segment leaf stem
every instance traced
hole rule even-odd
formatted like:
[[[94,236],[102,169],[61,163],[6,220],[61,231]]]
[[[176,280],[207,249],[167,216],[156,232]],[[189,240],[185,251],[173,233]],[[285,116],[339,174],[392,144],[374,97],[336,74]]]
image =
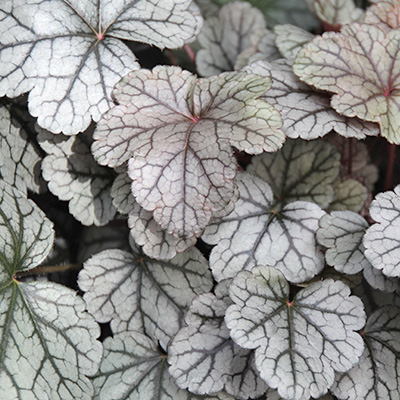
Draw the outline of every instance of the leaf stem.
[[[190,45],[186,44],[185,43],[184,47],[183,47],[190,60],[192,61],[195,66],[196,64],[196,55],[194,51],[193,50]]]
[[[78,270],[82,268],[84,266],[80,263],[76,263],[78,264],[68,264],[52,266],[39,266],[35,268],[28,270],[20,271],[16,272],[14,276],[17,280],[24,277],[32,276],[40,274],[46,274],[59,272],[63,272],[69,270]]]

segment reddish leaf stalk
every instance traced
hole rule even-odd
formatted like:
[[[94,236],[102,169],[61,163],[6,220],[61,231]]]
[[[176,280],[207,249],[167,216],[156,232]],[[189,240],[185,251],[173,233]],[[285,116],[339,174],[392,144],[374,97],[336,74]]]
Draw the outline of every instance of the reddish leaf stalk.
[[[385,190],[390,190],[392,187],[393,174],[394,170],[396,151],[396,145],[392,143],[389,147],[389,156],[387,170],[385,182]]]

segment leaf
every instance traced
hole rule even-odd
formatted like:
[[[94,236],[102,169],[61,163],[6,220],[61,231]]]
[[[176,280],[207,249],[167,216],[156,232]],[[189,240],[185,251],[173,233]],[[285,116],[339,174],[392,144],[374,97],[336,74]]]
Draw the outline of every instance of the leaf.
[[[338,271],[348,274],[354,274],[364,269],[369,263],[364,255],[364,248],[362,241],[365,231],[369,226],[365,219],[360,215],[350,211],[334,211],[329,214],[325,214],[320,220],[320,226],[316,233],[318,243],[324,246],[328,249],[325,254],[325,258],[328,265],[332,266]]]
[[[198,79],[193,75],[176,67],[157,66],[151,71],[144,70],[133,72],[123,79],[117,87],[114,95],[119,105],[110,110],[98,125],[94,135],[95,142],[91,149],[98,163],[114,167],[120,165],[129,159],[129,176],[133,180],[132,191],[138,203],[145,209],[153,212],[154,219],[164,230],[178,237],[199,236],[212,218],[230,212],[236,199],[237,191],[233,179],[236,173],[236,165],[231,146],[252,154],[277,150],[284,140],[284,134],[279,129],[281,122],[279,114],[266,101],[256,99],[269,88],[271,82],[258,76],[241,72],[226,73],[208,78]]]
[[[301,80],[320,89],[335,93],[331,101],[331,106],[339,113],[349,117],[356,116],[367,121],[378,122],[380,126],[382,135],[391,143],[400,143],[398,132],[400,128],[398,90],[400,86],[397,77],[398,66],[400,59],[399,51],[400,31],[394,30],[387,32],[376,26],[355,23],[343,27],[340,33],[328,32],[321,36],[317,37],[299,52],[293,67],[295,74],[299,76]]]
[[[246,269],[250,269],[261,262],[266,262],[280,270],[288,280],[295,283],[307,281],[319,273],[324,267],[323,256],[315,242],[315,233],[318,227],[318,222],[324,213],[316,204],[300,201],[288,204],[283,208],[275,208],[271,189],[268,184],[257,177],[243,172],[237,178],[240,193],[240,197],[233,212],[223,219],[216,221],[207,228],[202,238],[206,243],[217,244],[213,249],[210,256],[210,264],[214,278],[218,281],[236,276],[239,271]]]
[[[31,130],[27,123],[23,119],[26,115],[21,116],[15,113],[15,109],[13,104],[9,104],[3,99],[0,103],[0,138],[1,142],[0,159],[0,175],[3,180],[25,193],[28,189],[38,194],[41,188],[40,173],[40,164],[42,156],[36,143],[30,137]]]
[[[364,237],[363,243],[366,249],[365,255],[374,268],[381,270],[387,277],[400,277],[400,248],[399,243],[400,239],[398,234],[400,222],[400,186],[398,186],[392,191],[388,191],[383,193],[379,193],[371,204],[370,211],[370,215],[377,222],[369,227]]]
[[[253,38],[259,30],[265,29],[266,23],[263,15],[261,11],[244,2],[235,2],[227,4],[221,8],[217,16],[206,19],[203,27],[197,39],[202,48],[196,53],[196,63],[197,69],[200,75],[207,76],[215,75],[225,71],[230,71],[234,69],[235,62],[239,54],[244,50],[253,44]]]
[[[229,330],[225,327],[224,317],[228,299],[220,298],[211,293],[204,293],[194,299],[185,317],[186,326],[181,329],[173,339],[169,349],[168,361],[170,365],[169,371],[176,381],[177,386],[198,394],[214,393],[223,389],[236,398],[255,398],[264,394],[268,388],[263,380],[259,377],[254,365],[254,358],[251,351],[242,349],[233,342],[229,335]]]
[[[126,172],[119,174],[115,180],[113,185],[111,194],[113,198],[113,203],[120,212],[129,214],[128,221],[130,232],[136,244],[142,246],[143,252],[149,257],[161,260],[170,260],[178,253],[182,252],[193,246],[196,242],[196,238],[178,238],[166,232],[155,221],[151,212],[144,210],[135,200],[131,191],[131,183],[133,183]]]
[[[388,31],[392,29],[396,29],[400,27],[400,4],[396,1],[384,1],[376,4],[372,4],[366,11],[365,16],[363,22],[367,24],[376,25],[383,29],[383,30]],[[373,3],[373,1],[370,2]]]
[[[272,86],[270,90],[261,97],[268,102],[281,112],[283,121],[283,125],[282,129],[289,138],[299,138],[309,140],[324,136],[334,130],[341,135],[348,137],[354,137],[360,139],[364,138],[368,135],[374,135],[378,134],[378,128],[376,124],[366,123],[354,118],[347,118],[338,114],[331,108],[329,96],[323,93],[317,92],[303,83],[293,74],[291,66],[286,62],[282,60],[269,63],[265,61],[259,61],[246,68],[247,72],[256,73],[262,76],[271,76],[272,82]]]
[[[93,387],[85,375],[92,375],[97,371],[102,353],[102,346],[96,339],[100,333],[99,327],[90,315],[86,313],[83,300],[76,295],[75,291],[54,283],[42,282],[19,282],[14,274],[34,267],[41,263],[50,251],[54,240],[54,233],[51,223],[37,206],[20,192],[1,180],[0,189],[0,283],[0,397],[6,399],[25,399],[33,397],[38,400],[57,399],[61,400],[92,399]]]
[[[311,142],[288,140],[280,152],[273,154],[263,154],[253,158],[251,163],[247,169],[247,171],[254,173],[267,182],[271,187],[276,201],[284,205],[297,200],[304,201],[311,201],[323,208],[327,207],[333,199],[334,193],[332,184],[336,178],[339,171],[339,163],[340,155],[335,147],[323,141],[313,141]]]
[[[357,212],[361,211],[365,204],[367,200],[368,196],[368,191],[366,187],[361,183],[356,180],[352,179],[346,179],[342,181],[338,180],[334,186],[335,192],[335,197],[333,201],[330,205],[331,210],[348,210],[352,211]]]
[[[138,399],[177,400],[234,400],[230,395],[218,394],[211,396],[196,396],[177,387],[173,379],[168,372],[165,353],[148,337],[137,331],[126,331],[105,339],[104,343],[105,351],[104,357],[99,371],[93,380],[98,400],[134,400]]]
[[[279,52],[275,44],[275,35],[271,30],[265,29],[258,32],[258,37],[253,38],[254,44],[241,52],[237,57],[234,68],[235,70],[239,70],[252,63],[260,60],[271,61],[278,59],[280,56]]]
[[[61,200],[69,201],[69,212],[84,225],[105,225],[114,218],[116,211],[113,205],[110,192],[114,176],[110,169],[99,166],[94,159],[90,151],[90,147],[92,140],[90,130],[77,136],[70,137],[63,135],[54,135],[48,131],[40,130],[38,137],[39,144],[47,154],[42,163],[42,173],[44,178],[48,183],[49,190]]]
[[[116,249],[107,250],[95,255],[87,261],[79,275],[78,284],[85,293],[84,298],[90,311],[99,322],[107,322],[111,320],[111,328],[115,334],[127,330],[144,330],[146,334],[159,340],[166,346],[173,335],[179,330],[181,319],[186,308],[197,294],[210,290],[212,286],[212,281],[207,262],[198,250],[193,248],[186,252],[178,255],[169,262],[158,261],[147,258],[137,248],[133,248],[132,253]]]
[[[17,0],[2,4],[0,10],[0,48],[2,76],[0,83],[0,95],[14,97],[29,90],[29,110],[33,116],[37,116],[39,125],[55,133],[62,132],[68,136],[86,130],[92,119],[97,122],[103,113],[109,109],[112,104],[110,93],[115,84],[130,71],[139,67],[135,57],[122,40],[132,40],[146,43],[160,47],[176,48],[193,39],[200,29],[202,21],[197,7],[188,0],[175,1],[143,0],[132,2],[124,1],[117,4],[110,0],[104,0],[100,3],[92,1],[82,4],[75,0],[67,2],[63,0],[32,0],[27,4],[25,0]]]
[[[389,399],[394,400],[400,398],[398,389],[400,386],[400,366],[399,362],[400,354],[400,308],[392,306],[385,306],[376,311],[369,317],[363,333],[363,337],[366,343],[365,349],[359,363],[346,373],[337,375],[332,391],[339,399],[347,399],[351,400],[362,399]]]
[[[287,59],[291,63],[293,62],[299,50],[312,39],[316,36],[297,26],[289,24],[281,24],[274,27],[275,39],[275,43],[283,57]]]
[[[364,11],[360,8],[356,7],[354,0],[314,0],[314,9],[317,16],[320,20],[334,26],[339,26],[350,23],[355,22],[361,22],[364,16]]]
[[[280,395],[287,399],[305,399],[311,396],[318,398],[333,385],[334,371],[345,372],[357,363],[364,349],[362,337],[354,331],[362,328],[365,322],[365,316],[361,299],[350,295],[350,289],[341,282],[335,282],[330,279],[312,284],[298,293],[292,301],[289,300],[289,285],[280,272],[273,268],[259,265],[250,271],[243,271],[235,277],[230,287],[230,296],[234,304],[227,309],[225,320],[234,341],[242,347],[255,350],[255,363],[262,377],[271,388],[277,388]]]

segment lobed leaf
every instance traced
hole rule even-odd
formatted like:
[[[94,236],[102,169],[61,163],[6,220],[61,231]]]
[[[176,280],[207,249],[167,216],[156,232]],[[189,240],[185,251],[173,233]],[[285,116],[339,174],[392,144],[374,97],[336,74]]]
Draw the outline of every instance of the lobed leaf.
[[[338,114],[331,108],[329,96],[324,93],[318,92],[301,82],[294,74],[290,65],[282,60],[273,62],[259,61],[246,68],[248,72],[256,73],[262,76],[272,77],[272,86],[270,90],[261,97],[267,101],[275,107],[281,113],[283,121],[282,129],[288,137],[309,140],[324,136],[334,130],[341,135],[345,137],[354,137],[358,139],[363,139],[368,135],[378,135],[378,125],[361,121],[355,118],[348,118]]]
[[[128,172],[132,182],[132,191],[138,203],[146,210],[152,212],[155,220],[164,230],[180,238],[199,236],[212,218],[230,213],[237,198],[237,190],[233,180],[236,173],[236,165],[231,146],[252,154],[277,150],[284,140],[284,134],[279,129],[281,122],[278,112],[263,100],[257,98],[271,86],[269,80],[242,72],[234,72],[197,80],[195,76],[177,67],[158,66],[151,71],[144,70],[133,72],[121,81],[113,94],[120,105],[113,108],[98,125],[94,135],[95,142],[92,147],[92,152],[99,163],[115,167],[129,160]]]
[[[399,399],[400,373],[400,308],[390,305],[381,308],[373,313],[368,319],[366,326],[363,333],[363,337],[366,343],[365,349],[359,363],[350,370],[344,374],[337,374],[335,383],[332,388],[332,392],[340,399],[356,400],[357,399]]]
[[[400,26],[400,5],[397,0],[393,1],[386,1],[388,0],[373,4],[367,8],[363,22],[367,24],[376,25],[386,31],[393,29],[398,29]]]
[[[364,16],[364,10],[355,6],[354,0],[314,0],[314,8],[315,12],[319,19],[331,25],[335,26],[339,26],[347,24],[354,22],[361,22]]]
[[[368,196],[368,190],[363,184],[358,181],[354,179],[345,179],[341,181],[338,179],[334,185],[335,195],[333,202],[329,205],[331,210],[347,210],[357,212],[361,211],[365,204],[367,200]]]
[[[400,121],[399,117],[399,100],[398,96],[399,88],[398,75],[400,31],[396,30],[385,31],[378,26],[354,23],[343,27],[340,33],[327,32],[321,36],[317,37],[299,52],[293,67],[294,72],[305,82],[319,89],[335,93],[331,101],[331,106],[339,113],[349,117],[356,116],[367,121],[378,122],[380,126],[382,135],[391,143],[400,144],[400,138],[398,134]]]
[[[318,398],[332,386],[334,379],[334,371],[346,372],[357,363],[364,349],[362,337],[354,331],[362,328],[365,322],[365,315],[361,300],[354,296],[350,296],[350,289],[341,282],[335,282],[329,279],[312,284],[298,292],[293,300],[289,300],[289,285],[280,272],[273,268],[264,266],[258,266],[249,271],[243,271],[235,277],[230,287],[230,296],[234,303],[227,310],[225,320],[234,341],[242,347],[255,350],[255,361],[262,378],[273,388],[277,388],[280,395],[286,399],[305,399],[311,396]]]
[[[21,400],[34,397],[39,400],[54,399],[58,400],[91,399],[93,392],[92,384],[85,375],[93,375],[98,369],[102,353],[102,346],[96,339],[100,333],[99,327],[91,316],[85,312],[84,302],[74,291],[54,283],[42,282],[19,282],[16,277],[17,272],[32,268],[41,263],[50,251],[54,240],[54,233],[51,223],[37,206],[16,189],[1,181],[0,188],[0,287],[0,398]]]
[[[85,292],[84,299],[89,310],[99,322],[107,322],[111,320],[111,328],[115,334],[127,330],[144,330],[150,336],[159,340],[166,346],[171,338],[179,329],[184,311],[196,295],[211,289],[212,281],[207,262],[198,250],[193,248],[186,252],[178,255],[169,262],[152,260],[143,255],[139,250],[134,248],[131,253],[117,249],[105,250],[93,256],[85,263],[84,268],[79,274],[78,283],[81,289]]]
[[[366,230],[363,242],[366,249],[364,254],[375,269],[382,270],[383,274],[389,277],[400,277],[400,250],[398,233],[400,222],[400,186],[398,186],[392,191],[388,191],[383,193],[379,193],[371,204],[370,211],[371,217],[377,222]]]
[[[215,75],[225,71],[229,71],[233,70],[237,58],[240,53],[249,47],[253,45],[253,39],[261,29],[265,29],[266,23],[263,14],[256,8],[245,2],[235,2],[233,3],[228,3],[219,10],[218,16],[211,17],[205,20],[204,26],[197,38],[201,48],[196,55],[196,63],[197,69],[200,75],[207,76]]]
[[[257,177],[246,173],[238,175],[237,182],[239,189],[240,197],[233,212],[226,217],[216,221],[207,228],[202,238],[205,242],[216,245],[213,249],[210,256],[210,264],[214,278],[218,281],[234,277],[239,271],[250,268],[262,262],[267,262],[283,272],[286,278],[292,282],[304,282],[315,276],[323,269],[324,263],[323,256],[315,242],[315,233],[318,227],[318,222],[324,213],[316,204],[300,201],[291,203],[282,208],[273,203],[272,191],[268,184]]]
[[[90,131],[86,131],[78,136],[69,137],[64,135],[54,135],[47,131],[39,130],[38,143],[47,154],[42,163],[42,173],[44,178],[48,183],[49,190],[61,200],[69,201],[69,212],[84,225],[105,225],[114,218],[116,211],[112,203],[111,194],[111,188],[114,176],[111,170],[97,164],[90,151],[90,147],[92,140]]]
[[[109,109],[112,104],[110,93],[116,82],[133,69],[138,69],[139,65],[134,55],[121,40],[132,40],[146,43],[160,47],[176,48],[193,39],[200,29],[202,21],[198,8],[189,0],[172,1],[148,0],[140,0],[136,2],[104,0],[99,2],[92,0],[84,2],[57,0],[33,0],[28,3],[24,0],[15,0],[1,4],[0,9],[0,65],[3,72],[0,82],[0,94],[14,97],[29,90],[29,109],[32,115],[37,116],[39,125],[55,133],[63,132],[70,135],[83,131],[89,126],[91,119],[98,121],[103,113]]]

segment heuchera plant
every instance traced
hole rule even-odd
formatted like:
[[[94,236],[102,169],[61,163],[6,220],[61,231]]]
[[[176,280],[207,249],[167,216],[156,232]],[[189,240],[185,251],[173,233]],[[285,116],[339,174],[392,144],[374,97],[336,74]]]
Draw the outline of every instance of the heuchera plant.
[[[400,1],[306,0],[253,0],[246,2],[223,0],[12,0],[0,2],[0,332],[0,399],[9,400],[187,400],[306,399],[400,400],[400,173],[397,147],[400,143]]]

